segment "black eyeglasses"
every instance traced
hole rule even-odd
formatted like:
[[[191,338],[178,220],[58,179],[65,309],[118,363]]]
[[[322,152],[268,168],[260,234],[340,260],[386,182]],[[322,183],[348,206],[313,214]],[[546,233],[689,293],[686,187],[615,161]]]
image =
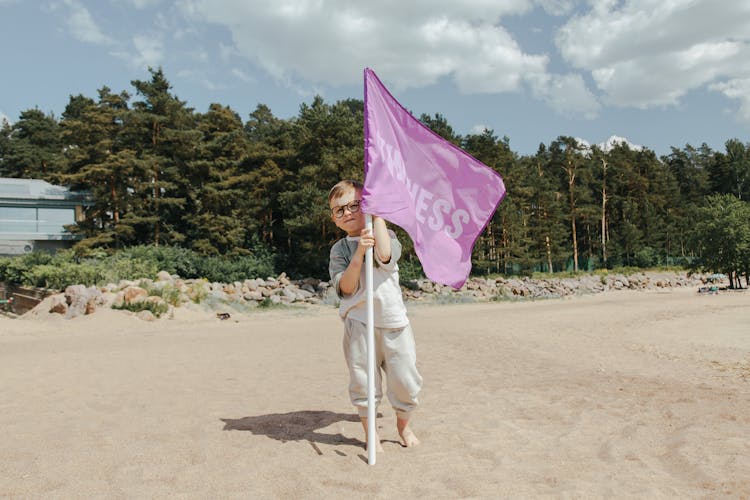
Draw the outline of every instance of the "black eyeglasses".
[[[349,210],[349,212],[353,214],[358,212],[360,208],[360,204],[361,200],[355,200],[348,204],[335,207],[331,209],[331,213],[336,219],[340,219],[344,216],[345,210]]]

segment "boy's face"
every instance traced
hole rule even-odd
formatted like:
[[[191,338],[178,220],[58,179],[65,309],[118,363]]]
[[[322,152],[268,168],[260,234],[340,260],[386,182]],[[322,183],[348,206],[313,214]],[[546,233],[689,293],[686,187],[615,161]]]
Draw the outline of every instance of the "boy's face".
[[[350,236],[359,236],[362,230],[365,226],[365,218],[363,213],[359,210],[358,206],[352,206],[352,204],[359,204],[361,197],[361,191],[353,188],[344,192],[341,196],[334,198],[330,201],[331,217],[336,226],[345,231]]]

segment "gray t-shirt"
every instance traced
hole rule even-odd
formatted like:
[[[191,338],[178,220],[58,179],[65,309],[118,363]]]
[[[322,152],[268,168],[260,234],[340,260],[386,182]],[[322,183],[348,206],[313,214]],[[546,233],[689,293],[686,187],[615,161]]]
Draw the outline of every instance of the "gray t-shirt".
[[[401,255],[401,245],[392,230],[387,231],[391,238],[391,258],[388,263],[382,263],[374,250],[373,282],[374,326],[380,328],[400,328],[409,324],[399,282],[397,262]],[[362,267],[357,288],[352,294],[344,296],[341,292],[339,286],[341,277],[348,266],[359,242],[359,237],[352,237],[348,236],[336,242],[330,251],[329,272],[333,286],[341,301],[338,313],[343,320],[348,317],[366,324],[367,318],[365,288],[365,266]]]

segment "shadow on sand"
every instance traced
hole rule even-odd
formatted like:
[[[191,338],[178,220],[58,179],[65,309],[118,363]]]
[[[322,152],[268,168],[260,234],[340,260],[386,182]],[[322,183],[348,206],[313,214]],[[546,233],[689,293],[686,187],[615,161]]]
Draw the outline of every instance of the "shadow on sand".
[[[284,443],[290,441],[308,441],[318,454],[323,454],[315,443],[331,445],[350,445],[362,447],[366,444],[362,440],[346,437],[340,433],[332,434],[316,432],[337,422],[359,422],[359,417],[354,414],[345,414],[326,411],[299,411],[287,413],[253,416],[236,419],[221,419],[225,424],[223,430],[249,431],[256,435],[264,435]]]

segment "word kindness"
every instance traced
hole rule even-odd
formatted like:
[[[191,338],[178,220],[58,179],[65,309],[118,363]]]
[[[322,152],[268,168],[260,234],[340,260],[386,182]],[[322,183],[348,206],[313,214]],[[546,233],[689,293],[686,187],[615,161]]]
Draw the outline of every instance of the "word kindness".
[[[391,175],[398,181],[404,184],[408,192],[415,210],[415,218],[421,224],[425,224],[433,231],[444,231],[450,238],[457,239],[464,233],[464,225],[470,222],[471,218],[469,213],[461,208],[457,208],[448,200],[438,197],[433,193],[416,183],[407,175],[405,163],[399,150],[388,143],[379,135],[375,135],[375,145]]]

